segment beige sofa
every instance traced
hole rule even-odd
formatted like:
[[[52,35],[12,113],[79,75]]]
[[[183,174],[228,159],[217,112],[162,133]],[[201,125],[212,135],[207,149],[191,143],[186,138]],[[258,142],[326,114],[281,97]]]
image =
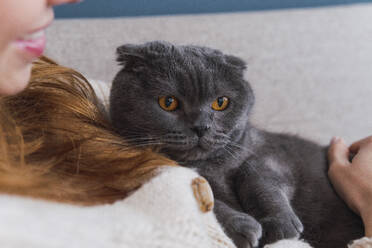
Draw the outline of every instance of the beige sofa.
[[[343,136],[349,142],[372,134],[372,96],[372,4],[339,7],[253,12],[229,14],[176,16],[132,18],[59,20],[49,29],[47,54],[61,63],[77,69],[89,78],[98,79],[109,83],[119,68],[115,60],[115,48],[125,43],[140,43],[153,40],[165,40],[179,44],[195,44],[213,47],[244,58],[248,63],[247,78],[252,84],[257,96],[253,118],[258,125],[272,130],[295,133],[326,144],[333,135]]]

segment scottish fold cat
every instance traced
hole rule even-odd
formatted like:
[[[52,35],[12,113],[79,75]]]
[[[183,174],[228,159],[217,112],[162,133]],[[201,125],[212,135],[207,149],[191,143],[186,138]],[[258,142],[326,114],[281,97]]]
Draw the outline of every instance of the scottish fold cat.
[[[241,59],[210,48],[195,46],[178,46],[165,42],[152,42],[140,45],[125,45],[118,48],[118,60],[122,67],[113,82],[110,98],[110,114],[113,125],[119,133],[135,146],[153,145],[158,147],[160,151],[184,166],[194,168],[209,181],[215,196],[215,214],[226,232],[239,248],[262,246],[280,239],[300,237],[318,248],[344,248],[349,241],[363,236],[363,227],[360,218],[350,211],[344,203],[335,193],[327,178],[327,148],[307,140],[292,135],[268,132],[260,129],[251,124],[250,115],[254,102],[254,95],[249,83],[244,78],[245,62]]]

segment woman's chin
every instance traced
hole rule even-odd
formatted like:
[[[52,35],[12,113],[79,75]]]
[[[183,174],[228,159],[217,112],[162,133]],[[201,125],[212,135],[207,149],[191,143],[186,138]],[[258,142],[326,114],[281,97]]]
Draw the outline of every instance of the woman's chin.
[[[23,75],[19,74],[14,77],[13,78],[9,77],[3,81],[3,79],[0,79],[0,94],[1,96],[14,95],[21,92],[22,91],[26,88],[29,82],[30,78],[30,71]]]
[[[11,63],[15,61],[9,61],[9,66],[2,66],[0,73],[0,96],[10,95],[14,95],[24,90],[27,86],[29,82],[31,74],[32,63],[21,62],[15,63]]]

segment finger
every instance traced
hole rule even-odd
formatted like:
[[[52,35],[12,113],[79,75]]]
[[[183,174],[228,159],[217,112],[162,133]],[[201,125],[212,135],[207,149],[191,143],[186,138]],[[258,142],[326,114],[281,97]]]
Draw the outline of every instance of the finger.
[[[331,144],[328,151],[328,156],[330,164],[330,165],[335,164],[342,165],[346,165],[344,166],[350,165],[349,158],[349,150],[343,139],[338,137],[336,137],[332,139]]]
[[[354,153],[358,153],[359,150],[361,146],[368,144],[372,144],[372,136],[370,136],[368,137],[363,139],[355,142],[349,147],[350,152]]]

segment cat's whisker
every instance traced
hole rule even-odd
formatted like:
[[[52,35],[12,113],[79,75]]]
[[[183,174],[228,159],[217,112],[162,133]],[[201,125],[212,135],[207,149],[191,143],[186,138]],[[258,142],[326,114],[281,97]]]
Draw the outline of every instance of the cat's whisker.
[[[160,142],[147,142],[149,143],[135,144],[130,147],[138,148],[140,147],[153,146],[159,145],[163,145],[166,143]]]
[[[230,138],[226,133],[225,133],[221,131],[217,131],[216,129],[216,134],[223,137],[231,139]]]
[[[133,138],[131,139],[125,138],[125,141],[129,142],[133,143],[131,142],[142,141],[149,141],[158,140],[158,138],[152,138],[148,137],[150,138],[140,137],[138,138]]]
[[[236,148],[252,153],[254,152],[248,148],[241,145],[237,143],[230,141],[226,144]]]
[[[252,155],[254,155],[254,151],[253,151],[250,149],[241,145],[240,144],[233,141],[231,139],[227,134],[223,133],[220,131],[218,131],[217,135],[214,137],[217,137],[217,140],[219,137],[223,137],[223,138],[228,140],[223,142],[225,146],[230,146],[230,150],[234,150],[236,149],[243,150],[251,154]]]
[[[161,143],[157,142],[159,143],[150,143],[136,144],[128,146],[127,146],[121,151],[127,151],[133,149],[145,147],[149,147],[158,145],[162,145],[165,143]]]
[[[245,147],[240,146],[240,145],[229,143],[224,147],[226,147],[233,151],[237,154],[239,155],[241,151],[240,150],[236,151],[236,149],[244,149]],[[246,148],[246,152],[248,152],[251,156],[256,157],[258,156],[251,150]]]
[[[237,161],[239,161],[239,159],[236,155],[236,153],[234,156],[234,152],[230,149],[228,148],[230,147],[226,146],[222,148],[224,149],[224,150],[231,155],[231,157]]]
[[[129,138],[125,138],[125,141],[129,143],[134,146],[137,145],[147,144],[158,143],[164,143],[161,137],[150,137],[152,136],[145,137],[141,136],[143,137]]]
[[[125,130],[125,134],[127,135],[142,136],[146,133],[150,133],[150,131],[152,135],[162,135],[162,133],[159,133],[154,130],[151,129],[146,127],[141,126],[137,126],[136,129],[137,130]]]
[[[254,151],[237,143],[232,141],[229,141],[228,145],[232,146],[239,149],[243,150],[250,153],[251,155],[255,155]]]

